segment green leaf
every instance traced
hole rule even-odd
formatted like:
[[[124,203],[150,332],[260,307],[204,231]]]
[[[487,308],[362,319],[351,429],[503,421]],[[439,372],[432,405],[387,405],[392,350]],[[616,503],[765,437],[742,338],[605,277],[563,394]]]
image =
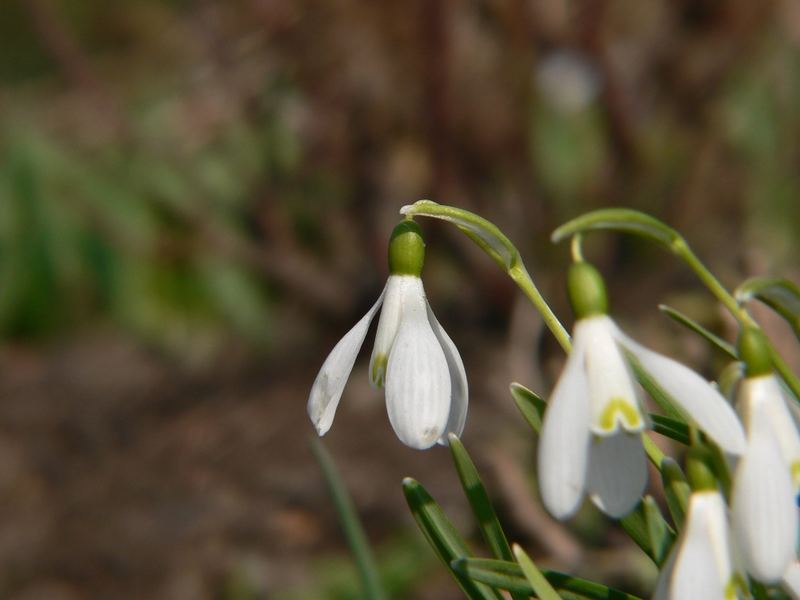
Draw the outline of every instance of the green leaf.
[[[423,216],[445,220],[454,224],[479,246],[505,270],[509,271],[520,263],[520,256],[518,250],[496,225],[474,213],[455,207],[439,204],[430,200],[420,200],[413,204],[402,207],[400,213],[408,217]]]
[[[558,594],[534,563],[520,546],[515,544],[513,550],[515,556],[525,577],[531,585],[537,597],[541,600],[561,600]]]
[[[463,539],[440,507],[420,483],[411,478],[406,478],[403,482],[403,491],[412,514],[421,530],[436,554],[451,571],[454,577],[464,593],[472,600],[503,600],[498,592],[482,584],[473,582],[468,578],[452,569],[451,564],[453,560],[473,556]]]
[[[666,522],[660,510],[654,500],[651,496],[645,496],[643,503],[644,515],[653,556],[657,564],[661,565],[666,558],[675,539],[675,534],[669,530],[669,526]]]
[[[463,558],[453,562],[453,569],[472,579],[494,587],[517,593],[531,595],[535,593],[533,588],[524,575],[519,565],[515,563],[497,560],[473,558]],[[636,596],[590,581],[555,571],[542,569],[541,572],[550,584],[561,594],[576,594],[581,598],[592,600],[641,600]]]
[[[734,360],[738,360],[738,355],[734,346],[711,332],[695,321],[686,315],[666,305],[661,304],[658,308],[668,316],[680,324],[701,336],[713,346]]]
[[[798,338],[800,338],[800,287],[790,280],[783,278],[756,277],[747,280],[737,288],[734,294],[736,299],[740,303],[747,302],[755,298],[763,302],[779,314],[790,324]]]
[[[645,503],[641,501],[636,509],[624,517],[619,521],[622,527],[635,543],[659,566],[664,557],[662,545],[671,546],[675,539],[675,532],[664,520],[663,524],[663,536],[657,540],[659,545],[654,545],[649,532],[656,527],[648,520],[663,518],[660,514],[646,514]]]
[[[691,489],[684,473],[676,461],[670,457],[666,457],[662,460],[661,471],[662,482],[668,508],[673,521],[678,529],[682,527],[687,509],[689,497],[691,493]]]
[[[330,454],[320,439],[314,437],[311,444],[312,450],[320,466],[331,493],[346,538],[353,554],[364,589],[365,597],[370,600],[385,600],[387,596],[383,588],[371,550],[351,498]]]
[[[516,382],[510,383],[510,391],[515,403],[525,419],[532,429],[538,434],[541,429],[542,421],[545,410],[546,403],[542,398],[526,387]]]
[[[650,413],[650,417],[652,424],[652,430],[655,432],[665,436],[685,445],[690,444],[689,431],[689,427],[685,422],[679,421],[672,418],[661,415]]]
[[[551,236],[552,241],[556,243],[580,233],[601,230],[611,230],[632,233],[649,238],[669,248],[675,243],[681,241],[682,237],[675,230],[658,220],[646,214],[634,210],[622,208],[610,208],[591,212],[571,220],[556,229]]]

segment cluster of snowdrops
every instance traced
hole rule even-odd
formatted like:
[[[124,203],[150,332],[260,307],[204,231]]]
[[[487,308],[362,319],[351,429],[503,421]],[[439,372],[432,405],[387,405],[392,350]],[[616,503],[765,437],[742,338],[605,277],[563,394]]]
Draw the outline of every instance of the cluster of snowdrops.
[[[468,413],[468,377],[456,346],[438,322],[426,298],[421,277],[426,247],[414,218],[429,217],[447,220],[468,235],[521,287],[568,355],[560,377],[546,402],[519,384],[511,384],[515,402],[538,435],[538,483],[542,502],[552,516],[562,521],[575,515],[587,496],[600,511],[617,520],[659,567],[660,573],[652,598],[680,600],[729,600],[737,598],[800,598],[800,564],[797,559],[800,440],[797,415],[800,384],[747,310],[747,301],[760,299],[795,324],[799,322],[800,290],[787,280],[759,278],[746,282],[731,295],[704,266],[677,232],[645,214],[623,209],[598,210],[571,221],[554,232],[554,241],[572,239],[572,261],[566,283],[576,322],[570,337],[540,294],[512,243],[496,226],[473,213],[427,200],[400,209],[404,216],[389,241],[389,279],[375,304],[331,351],[314,382],[308,402],[308,413],[319,435],[326,434],[372,320],[380,312],[369,369],[372,386],[384,389],[389,420],[399,439],[412,448],[425,449],[437,444],[450,445],[462,480],[477,481],[479,487],[465,485],[471,504],[484,515],[481,526],[494,559],[475,559],[441,510],[414,479],[403,482],[409,505],[431,545],[452,572],[467,598],[503,598],[499,590],[507,590],[515,598],[602,598],[635,596],[560,573],[538,569],[520,547],[509,545],[460,439]],[[732,345],[685,316],[670,310],[670,315],[731,358],[718,383],[709,381],[677,361],[645,348],[622,332],[609,315],[607,294],[601,274],[582,256],[581,236],[601,229],[637,234],[659,243],[687,263],[740,324],[739,336]],[[669,520],[650,496],[642,497],[648,484],[648,460],[661,473]],[[652,441],[653,432],[686,444],[683,468]],[[643,402],[644,389],[661,409],[657,415],[648,413]]]

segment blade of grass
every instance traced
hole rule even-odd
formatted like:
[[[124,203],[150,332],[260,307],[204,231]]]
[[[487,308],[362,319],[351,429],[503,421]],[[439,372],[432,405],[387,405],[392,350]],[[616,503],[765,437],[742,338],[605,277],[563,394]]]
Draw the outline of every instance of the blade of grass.
[[[384,600],[388,598],[383,588],[375,561],[351,498],[330,454],[319,438],[313,437],[311,443],[312,450],[319,464],[331,493],[343,531],[350,547],[363,585],[365,597],[370,600]]]
[[[525,552],[519,545],[514,543],[513,552],[524,575],[530,584],[536,595],[540,600],[562,600],[558,594],[542,573]]]
[[[738,360],[737,352],[734,346],[710,331],[691,318],[677,310],[661,303],[658,307],[663,313],[678,323],[701,336],[714,347],[734,360]]]

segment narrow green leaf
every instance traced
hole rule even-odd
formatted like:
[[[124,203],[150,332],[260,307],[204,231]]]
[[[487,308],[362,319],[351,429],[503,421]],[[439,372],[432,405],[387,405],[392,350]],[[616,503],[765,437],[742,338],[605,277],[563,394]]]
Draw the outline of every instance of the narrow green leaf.
[[[645,503],[640,502],[636,509],[618,521],[631,539],[659,566],[664,557],[660,546],[653,546],[650,535],[650,530],[652,526],[648,523],[648,517],[651,519],[658,518],[663,519],[659,512],[658,516],[645,514]],[[659,541],[669,547],[674,543],[675,537],[675,532],[664,520],[663,527],[665,533]]]
[[[533,588],[524,575],[519,565],[515,563],[497,560],[473,558],[455,560],[452,565],[455,570],[472,579],[494,587],[517,593],[531,595],[535,593]],[[543,575],[556,591],[564,595],[569,594],[575,594],[582,598],[593,600],[641,600],[636,596],[590,581],[555,571],[540,569]]]
[[[662,482],[668,508],[672,519],[678,529],[682,527],[684,521],[691,489],[684,473],[676,461],[669,457],[665,457],[662,462],[661,469]]]
[[[505,270],[510,270],[518,264],[520,260],[519,252],[511,242],[500,230],[497,226],[475,213],[455,207],[439,204],[430,200],[420,200],[413,204],[402,207],[400,213],[408,217],[423,216],[445,220],[454,224],[477,244]]]
[[[420,483],[411,478],[406,478],[403,482],[403,491],[410,509],[418,525],[434,551],[449,569],[466,596],[472,600],[503,600],[499,593],[483,584],[473,582],[468,578],[452,569],[451,564],[453,560],[472,556],[471,552],[463,539],[440,507]]]
[[[475,466],[460,439],[454,434],[449,434],[449,445],[455,466],[457,472],[466,496],[469,502],[482,534],[489,548],[496,558],[510,561],[514,558],[506,537]],[[514,596],[515,600],[525,600],[521,597]]]
[[[746,281],[735,290],[734,296],[739,303],[747,302],[755,298],[765,303],[787,321],[793,329],[796,335],[800,339],[800,286],[785,278],[755,277]]]
[[[675,539],[675,535],[669,531],[668,526],[659,508],[651,496],[645,496],[643,503],[645,520],[647,525],[650,542],[650,546],[657,564],[662,564],[666,557]]]
[[[675,230],[658,220],[646,214],[634,210],[622,208],[610,208],[590,212],[569,221],[555,230],[550,238],[556,243],[580,233],[599,230],[611,230],[632,233],[646,237],[668,247],[682,238]]]
[[[519,545],[514,543],[513,552],[524,575],[530,584],[536,595],[540,600],[561,600],[559,595],[530,558]]]
[[[688,445],[690,441],[689,434],[689,428],[687,424],[669,417],[653,413],[650,413],[650,417],[653,431],[670,438],[684,445]]]
[[[732,359],[737,360],[738,358],[736,350],[734,346],[713,333],[686,315],[666,305],[661,304],[658,308],[669,317],[704,338],[714,347],[722,352]]]
[[[510,383],[510,391],[515,403],[525,419],[532,429],[538,434],[541,429],[542,421],[545,410],[546,403],[542,398],[526,387],[516,382]]]
[[[387,596],[383,588],[371,550],[351,498],[331,456],[319,438],[313,437],[311,443],[312,450],[320,466],[331,493],[344,533],[354,557],[364,590],[365,597],[370,600],[385,600]]]

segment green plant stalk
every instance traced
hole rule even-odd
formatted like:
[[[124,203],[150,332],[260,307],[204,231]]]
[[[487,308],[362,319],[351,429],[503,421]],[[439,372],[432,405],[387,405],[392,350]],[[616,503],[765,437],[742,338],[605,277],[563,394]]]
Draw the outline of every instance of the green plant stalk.
[[[387,600],[387,596],[382,586],[374,558],[354,505],[331,456],[319,438],[313,437],[311,443],[311,448],[319,464],[329,488],[345,535],[354,557],[364,590],[365,596],[368,600]]]
[[[535,307],[542,317],[545,324],[554,336],[565,352],[569,353],[571,349],[571,339],[569,334],[545,300],[530,276],[521,259],[518,264],[507,271],[509,275]]]

